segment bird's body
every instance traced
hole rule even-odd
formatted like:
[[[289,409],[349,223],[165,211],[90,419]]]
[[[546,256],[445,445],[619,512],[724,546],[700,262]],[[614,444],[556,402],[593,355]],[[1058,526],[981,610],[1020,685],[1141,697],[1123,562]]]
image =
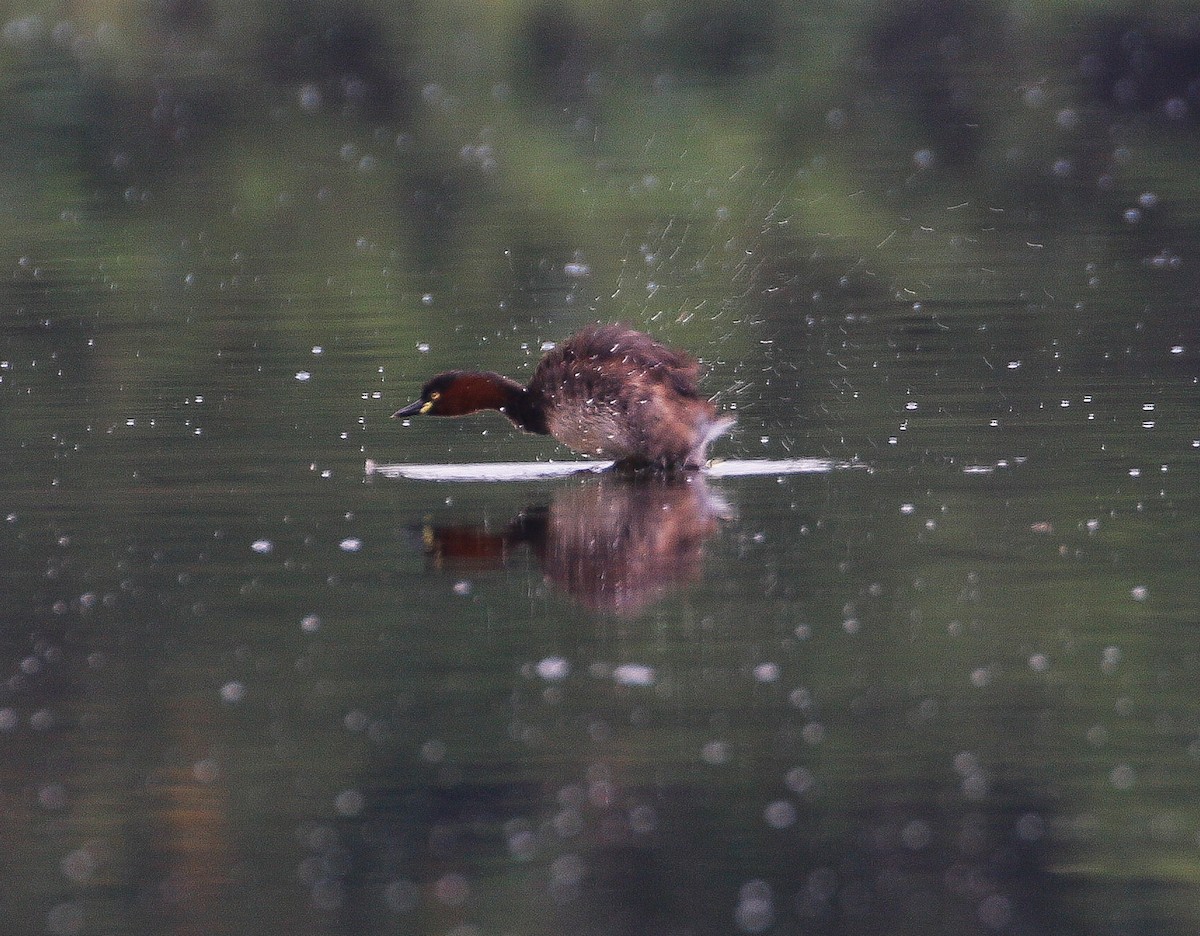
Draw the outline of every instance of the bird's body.
[[[396,417],[422,414],[455,416],[495,408],[526,431],[551,435],[566,446],[587,455],[608,458],[629,466],[652,466],[668,469],[702,467],[709,443],[732,425],[732,417],[719,415],[714,405],[699,394],[700,364],[693,358],[627,326],[613,324],[588,326],[547,353],[525,386],[495,373],[453,371],[438,375],[426,384],[418,401],[396,412]]]

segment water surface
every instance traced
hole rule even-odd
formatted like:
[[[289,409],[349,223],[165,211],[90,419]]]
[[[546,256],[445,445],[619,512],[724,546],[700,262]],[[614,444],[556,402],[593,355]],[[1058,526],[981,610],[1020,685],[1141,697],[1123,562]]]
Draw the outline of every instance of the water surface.
[[[1196,574],[1200,489],[1194,260],[1200,243],[1189,93],[1127,59],[1169,61],[1171,23],[1124,29],[986,10],[933,23],[881,5],[864,24],[712,14],[713,27],[649,10],[633,25],[553,11],[450,11],[409,26],[332,6],[275,18],[217,6],[212,18],[175,7],[113,23],[14,18],[5,26],[4,105],[8,280],[0,288],[0,411],[5,440],[0,508],[0,796],[4,804],[3,914],[7,933],[683,933],[1193,933],[1200,920],[1200,720]],[[469,365],[528,375],[545,345],[596,319],[630,321],[705,361],[707,389],[739,423],[714,446],[715,469],[680,479],[555,474],[572,454],[491,414],[460,420],[390,420],[432,372]],[[1100,88],[1106,62],[1115,88],[1139,76],[1142,99]],[[1003,27],[1030,61],[989,39]]]

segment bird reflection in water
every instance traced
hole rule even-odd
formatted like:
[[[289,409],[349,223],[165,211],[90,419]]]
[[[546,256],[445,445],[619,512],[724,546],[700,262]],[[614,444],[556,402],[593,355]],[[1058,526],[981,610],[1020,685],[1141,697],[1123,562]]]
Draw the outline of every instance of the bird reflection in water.
[[[499,532],[492,532],[480,525],[429,525],[424,532],[425,548],[439,568],[500,568],[515,548],[527,545],[540,562],[545,578],[585,607],[626,615],[635,613],[678,587],[701,580],[705,544],[733,514],[727,502],[697,473],[684,475],[641,477],[608,476],[556,490],[547,504],[530,507]]]

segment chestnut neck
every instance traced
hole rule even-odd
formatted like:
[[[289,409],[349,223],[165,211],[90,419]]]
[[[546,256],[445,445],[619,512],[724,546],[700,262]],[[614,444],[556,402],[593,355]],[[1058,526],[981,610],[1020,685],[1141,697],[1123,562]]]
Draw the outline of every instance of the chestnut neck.
[[[487,409],[495,409],[507,416],[514,424],[527,431],[542,434],[549,432],[540,397],[526,387],[507,377],[493,372],[466,372],[459,375],[445,391],[443,405],[448,404],[455,409],[453,415],[462,415]]]

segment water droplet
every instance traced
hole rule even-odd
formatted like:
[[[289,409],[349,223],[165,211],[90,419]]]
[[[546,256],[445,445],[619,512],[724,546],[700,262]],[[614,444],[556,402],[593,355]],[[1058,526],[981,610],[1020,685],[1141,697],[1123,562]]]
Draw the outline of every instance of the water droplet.
[[[67,791],[61,783],[50,783],[45,785],[38,790],[38,798],[39,804],[44,810],[55,811],[65,808],[68,803]]]
[[[776,829],[783,829],[795,824],[797,813],[795,806],[787,800],[777,800],[767,805],[764,811],[764,817],[768,825]]]
[[[653,685],[656,679],[656,674],[653,667],[643,664],[630,663],[617,666],[613,671],[613,678],[619,684],[627,686],[648,686]]]
[[[1026,813],[1019,818],[1016,824],[1016,831],[1019,838],[1024,841],[1031,842],[1039,840],[1044,837],[1046,830],[1046,823],[1037,813]]]
[[[652,832],[658,827],[658,819],[657,814],[653,808],[647,805],[639,805],[630,810],[629,817],[629,827],[635,834],[644,835]]]
[[[1136,774],[1132,767],[1125,764],[1114,767],[1110,774],[1110,782],[1117,790],[1128,790],[1133,786],[1136,780]]]
[[[920,820],[913,820],[905,825],[901,831],[900,838],[906,848],[913,851],[918,851],[928,846],[932,838],[932,833],[927,823]]]
[[[318,87],[315,84],[309,83],[302,86],[297,93],[298,103],[302,110],[311,113],[316,111],[320,108],[322,101],[322,96]]]
[[[361,792],[351,789],[347,789],[338,793],[334,801],[334,806],[339,815],[346,816],[357,816],[362,810],[365,803],[365,798]]]
[[[1056,124],[1060,129],[1067,130],[1073,129],[1079,122],[1079,117],[1077,112],[1070,108],[1064,108],[1057,113],[1055,120]]]
[[[979,903],[978,916],[981,922],[991,929],[998,930],[1006,929],[1012,918],[1012,907],[1010,899],[998,894],[994,894],[985,898]]]
[[[569,887],[577,885],[581,882],[586,871],[586,865],[579,856],[572,854],[565,854],[555,859],[550,866],[550,875],[553,884],[562,887]]]
[[[193,764],[193,775],[198,782],[208,784],[215,782],[220,777],[220,766],[218,762],[215,758],[205,758]]]
[[[73,902],[66,902],[55,905],[47,914],[46,921],[46,930],[54,936],[77,936],[82,932],[85,920],[82,907]]]
[[[434,895],[439,902],[448,906],[460,906],[466,901],[470,893],[470,887],[468,881],[463,875],[455,873],[447,873],[437,880],[434,885]]]
[[[734,912],[734,920],[739,930],[748,933],[761,933],[770,928],[774,921],[773,901],[769,885],[762,881],[752,881],[742,886],[739,901]]]
[[[795,793],[802,795],[807,793],[815,787],[815,776],[805,767],[796,767],[789,770],[784,777],[784,784]]]
[[[569,675],[571,668],[569,661],[561,657],[548,657],[539,661],[536,666],[536,673],[543,679],[549,681],[556,681],[564,679]]]

